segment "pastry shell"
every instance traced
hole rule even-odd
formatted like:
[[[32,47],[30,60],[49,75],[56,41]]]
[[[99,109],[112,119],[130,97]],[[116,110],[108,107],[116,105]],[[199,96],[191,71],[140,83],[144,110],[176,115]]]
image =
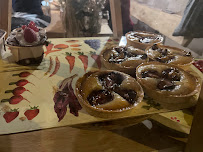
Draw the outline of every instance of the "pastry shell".
[[[89,72],[87,73],[77,80],[76,85],[76,95],[81,105],[89,114],[97,117],[106,118],[118,118],[128,116],[134,111],[134,109],[136,106],[138,104],[143,100],[144,94],[143,90],[139,83],[132,77],[128,75],[117,71],[107,70],[105,71],[99,71]],[[136,99],[136,103],[134,104],[133,105],[128,103],[128,106],[124,108],[120,109],[108,110],[90,105],[87,99],[87,97],[93,90],[98,89],[102,89],[102,86],[99,82],[98,78],[97,77],[98,75],[106,73],[111,73],[109,72],[114,72],[119,73],[125,77],[123,78],[125,78],[120,86],[120,87],[134,90],[137,94]],[[127,101],[123,103],[127,105]],[[125,100],[124,98],[121,99]],[[109,102],[110,103],[113,101]]]
[[[123,72],[132,76],[135,76],[136,68],[136,67],[142,63],[148,62],[149,60],[149,59],[147,56],[146,59],[138,59],[134,60],[124,61],[120,64],[116,63],[111,63],[108,61],[111,53],[112,53],[111,50],[115,47],[119,47],[117,46],[112,46],[114,47],[107,48],[102,51],[100,57],[101,55],[101,60],[103,65],[108,69],[110,70],[114,70],[118,71]],[[134,52],[140,54],[147,54],[144,51],[133,47],[134,46],[127,46],[128,50],[129,51]],[[122,47],[121,45],[120,47]]]
[[[163,45],[159,44],[157,44],[157,47],[162,49],[166,49],[170,51],[170,52],[172,52],[170,53],[175,55],[176,60],[173,60],[167,64],[169,64],[174,65],[186,70],[189,68],[194,60],[195,59],[191,56],[182,56],[185,55],[187,52],[184,50],[179,48],[168,46]],[[150,47],[146,48],[146,52],[148,56],[151,60],[156,61],[155,56],[156,58],[156,56],[155,52],[152,52],[156,50],[151,51],[153,50],[150,48],[153,46],[148,46]]]
[[[150,62],[148,63],[144,63],[137,67],[136,72],[136,76],[137,80],[141,85],[142,86],[144,91],[147,95],[155,100],[155,102],[160,103],[163,108],[175,110],[192,107],[196,104],[199,96],[200,88],[201,88],[199,80],[194,76],[180,68],[176,66],[161,63],[157,62]],[[182,80],[177,84],[182,85],[177,90],[173,91],[159,90],[157,87],[158,80],[155,80],[155,78],[148,78],[150,77],[144,78],[143,79],[141,74],[142,72],[150,69],[157,70],[159,73],[166,68],[174,68],[178,69],[181,74]]]

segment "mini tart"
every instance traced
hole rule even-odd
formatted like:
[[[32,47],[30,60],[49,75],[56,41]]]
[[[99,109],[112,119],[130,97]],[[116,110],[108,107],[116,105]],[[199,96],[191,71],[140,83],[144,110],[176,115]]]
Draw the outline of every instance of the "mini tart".
[[[85,110],[91,115],[99,117],[108,118],[117,118],[127,116],[133,111],[137,104],[139,104],[142,100],[144,96],[144,93],[141,86],[139,84],[134,78],[128,75],[121,72],[108,70],[109,71],[100,71],[90,72],[86,73],[83,77],[79,78],[76,83],[76,95],[80,103]]]
[[[134,46],[136,48],[138,48],[144,50],[148,47],[153,45],[154,43],[159,44],[157,43],[162,43],[163,41],[163,37],[160,35],[149,32],[143,31],[131,31],[127,33],[126,33],[127,45]]]
[[[101,56],[101,60],[103,64],[107,69],[120,71],[131,75],[133,76],[135,75],[136,67],[142,63],[148,62],[149,60],[149,59],[144,51],[133,47],[131,46],[116,46],[114,47],[108,48],[102,51]]]
[[[177,110],[178,109],[187,108],[195,105],[198,99],[199,94],[200,90],[200,84],[197,78],[180,68],[179,67],[161,63],[157,62],[148,62],[150,63],[145,63],[137,67],[136,71],[136,75],[137,81],[141,84],[143,88],[145,93],[150,97],[154,99],[156,103],[157,102],[160,103],[162,107],[169,109]]]
[[[163,45],[154,44],[154,45],[147,48],[146,51],[147,54],[149,58],[155,61],[162,62],[160,63],[165,63],[175,65],[184,69],[187,69],[192,63],[194,59],[191,54],[191,52],[187,52],[184,50],[174,47],[167,46]]]

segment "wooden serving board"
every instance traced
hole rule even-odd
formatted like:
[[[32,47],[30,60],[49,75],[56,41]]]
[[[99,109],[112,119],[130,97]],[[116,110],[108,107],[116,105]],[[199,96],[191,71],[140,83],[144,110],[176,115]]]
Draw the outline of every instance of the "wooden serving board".
[[[114,40],[108,37],[103,38],[75,38],[70,39],[66,38],[58,39],[49,39],[53,45],[53,48],[49,50],[49,54],[47,51],[47,48],[44,48],[45,54],[43,61],[38,67],[30,67],[20,66],[13,64],[8,64],[1,61],[0,70],[0,75],[1,79],[0,84],[0,102],[4,99],[11,99],[14,93],[5,93],[5,91],[14,89],[18,86],[14,85],[9,85],[9,83],[18,81],[25,78],[29,82],[23,87],[27,90],[20,95],[24,98],[20,103],[16,104],[11,104],[8,102],[4,102],[0,103],[0,134],[6,134],[22,132],[56,127],[77,125],[98,122],[108,121],[114,119],[106,119],[95,117],[90,115],[83,109],[79,111],[79,116],[75,116],[69,112],[69,107],[64,118],[59,122],[56,114],[54,108],[54,104],[53,98],[61,81],[74,75],[77,74],[77,77],[73,79],[72,86],[75,90],[75,84],[78,78],[84,75],[87,71],[94,70],[98,70],[98,65],[92,57],[89,51],[94,51],[98,56],[104,47],[116,44],[118,45],[118,40]],[[139,122],[143,120],[139,117],[147,117],[153,114],[166,112],[170,111],[166,109],[161,109],[161,107],[154,104],[152,100],[145,99],[137,106],[135,110],[128,118],[133,118],[138,120]],[[19,115],[8,123],[6,122],[5,113],[12,109],[18,109]],[[93,49],[83,41],[85,40],[91,40],[95,39],[99,41],[100,47],[96,50]],[[35,111],[35,116],[32,120],[28,120],[28,118],[25,113],[30,107],[37,107],[38,112]],[[70,53],[74,56],[75,60],[75,64],[70,74],[70,66],[68,61],[66,58],[66,52]],[[79,57],[78,52],[83,52],[86,56],[88,60],[88,67],[86,71],[84,69],[84,66]],[[20,73],[25,71],[30,73],[30,75],[26,77],[12,76]],[[54,69],[57,68],[57,59],[60,63],[60,67],[59,65],[58,70],[53,76]],[[50,59],[54,60],[53,61],[53,65],[50,71],[48,70],[50,67]],[[57,49],[59,51],[52,52]],[[103,67],[100,69],[104,69]]]

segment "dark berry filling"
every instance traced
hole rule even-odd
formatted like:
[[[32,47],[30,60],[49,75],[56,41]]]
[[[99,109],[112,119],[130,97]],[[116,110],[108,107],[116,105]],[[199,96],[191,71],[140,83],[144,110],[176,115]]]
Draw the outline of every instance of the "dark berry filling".
[[[179,71],[177,69],[171,68],[169,69],[165,69],[167,70],[162,71],[162,76],[165,80],[166,79],[173,81],[180,81],[181,77]]]
[[[158,45],[156,44],[155,44],[151,47],[153,51],[154,50],[157,50],[158,49]]]
[[[192,55],[191,52],[188,52],[184,55],[190,57]]]
[[[135,34],[133,34],[133,37],[136,37],[140,43],[150,43],[150,41],[156,39],[154,36],[147,36]]]
[[[161,49],[159,50],[162,56],[167,56],[168,54],[168,50],[166,49]]]
[[[109,62],[112,63],[112,62],[115,63],[120,63],[126,60],[127,54],[127,47],[117,47],[113,49],[118,53],[116,54],[114,54],[112,53],[109,59]]]
[[[136,98],[137,94],[134,90],[116,90],[115,92],[117,93],[125,99],[131,104],[134,104],[136,102]]]
[[[140,58],[144,60],[145,59],[147,59],[147,55],[146,54],[142,54]]]
[[[173,82],[166,79],[163,80],[162,80],[157,84],[157,88],[161,90],[172,90],[176,87],[175,86]]]
[[[163,63],[168,63],[175,58],[175,56],[169,53],[171,52],[167,51],[169,50],[165,48],[166,49],[159,48],[157,44],[154,44],[151,48],[153,49],[151,50],[157,51],[161,54],[157,57],[154,59],[156,60]]]
[[[167,69],[162,71],[162,73],[160,74],[155,70],[150,70],[142,72],[142,78],[144,78],[149,77],[158,79],[162,78],[157,85],[157,88],[161,90],[173,90],[175,87],[176,85],[172,82],[175,81],[180,81],[181,77],[181,75],[178,69],[174,68],[169,68]]]
[[[99,76],[99,78],[98,76],[99,80],[103,86],[107,89],[113,90],[114,89],[120,86],[120,85],[124,79],[124,77],[120,74],[115,72],[111,72],[111,73],[104,74]]]
[[[145,54],[139,54],[126,51],[128,50],[127,47],[117,47],[113,49],[115,50],[114,51],[118,52],[117,53],[113,53],[111,54],[109,60],[107,60],[111,63],[115,63],[120,64],[122,62],[126,61],[128,58],[135,57],[138,59],[139,58],[144,60],[147,59],[147,55]]]
[[[118,53],[125,52],[127,51],[127,47],[116,47],[114,48]]]
[[[150,77],[153,78],[160,78],[159,73],[155,70],[151,70],[147,71],[142,72],[141,76],[142,74],[142,78]]]
[[[105,90],[96,91],[91,93],[88,97],[88,101],[89,101],[91,105],[96,105],[96,103],[103,104],[109,102],[113,100],[113,97],[111,93],[109,92],[114,91],[117,93],[125,99],[131,104],[134,104],[136,101],[136,97],[137,93],[133,90],[123,90],[119,88],[124,79],[124,77],[120,74],[115,72],[111,72],[111,73],[104,74],[99,76],[99,80],[105,89]],[[106,96],[104,97],[109,99],[105,99],[105,101],[104,101],[99,97],[104,98],[102,97]],[[94,104],[93,102],[94,100]]]
[[[133,36],[139,39],[143,39],[143,37],[139,35],[135,34]]]
[[[112,101],[114,96],[107,90],[96,90],[92,92],[91,92],[87,98],[87,99],[92,106],[94,106],[104,104],[109,102]]]
[[[163,55],[160,57],[154,58],[158,61],[164,63],[168,63],[176,57],[173,55],[163,56]]]

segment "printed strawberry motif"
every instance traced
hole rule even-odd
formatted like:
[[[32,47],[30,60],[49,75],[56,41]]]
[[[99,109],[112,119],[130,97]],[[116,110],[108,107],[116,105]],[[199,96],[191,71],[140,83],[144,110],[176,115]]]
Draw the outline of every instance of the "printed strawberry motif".
[[[37,36],[34,30],[28,27],[27,26],[24,30],[24,38],[26,42],[31,43],[32,43],[37,40]]]
[[[31,120],[38,115],[39,111],[38,106],[37,107],[33,106],[35,107],[30,107],[30,109],[25,111],[27,112],[24,113],[24,115],[28,118],[26,119]]]
[[[9,112],[6,112],[3,116],[6,122],[9,123],[15,119],[19,114],[19,113],[18,109],[14,109]]]

